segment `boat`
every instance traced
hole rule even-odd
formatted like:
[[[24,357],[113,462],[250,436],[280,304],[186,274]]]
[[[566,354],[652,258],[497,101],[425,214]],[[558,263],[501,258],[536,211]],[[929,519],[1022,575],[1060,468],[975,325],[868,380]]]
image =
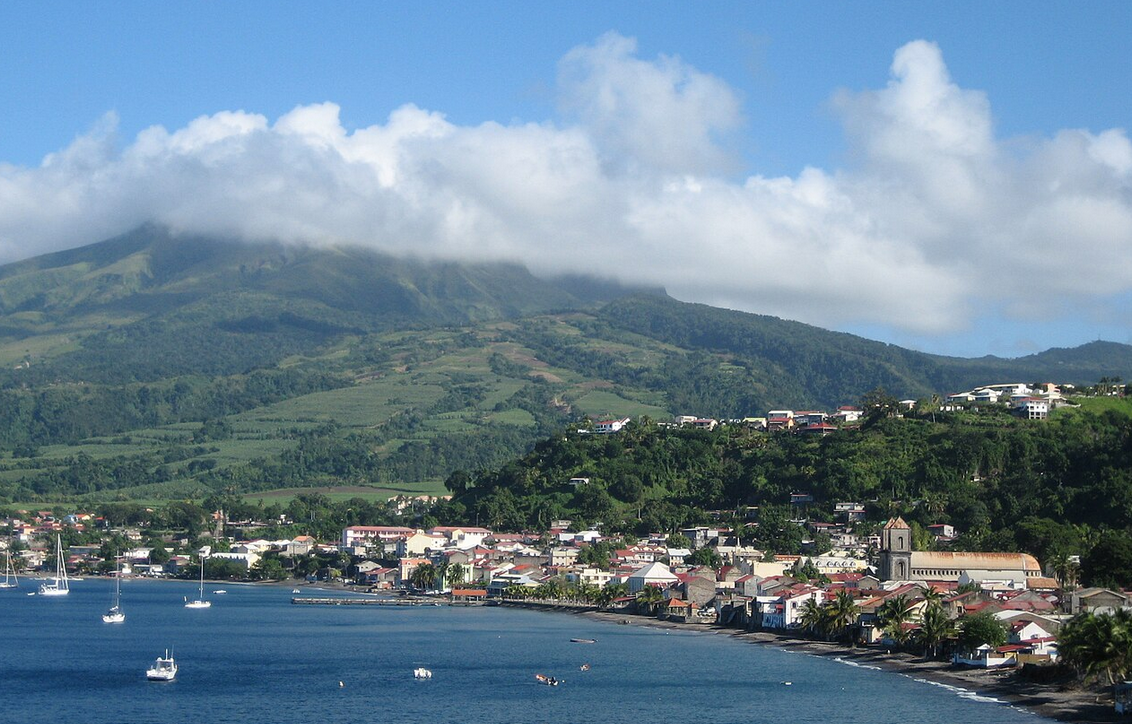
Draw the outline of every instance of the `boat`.
[[[204,571],[204,565],[205,557],[200,555],[200,585],[198,598],[189,602],[186,596],[184,608],[198,609],[209,608],[212,602],[205,600],[203,591]]]
[[[218,589],[213,591],[213,595],[224,595],[228,592],[224,589]]]
[[[69,594],[69,585],[61,543],[61,536],[57,534],[56,575],[51,583],[41,583],[39,590],[39,594],[47,596],[60,596]]]
[[[296,588],[294,589],[292,589],[291,593],[294,594],[299,594],[300,592],[300,590]]]
[[[569,642],[574,643],[591,644],[596,643],[596,639],[588,638],[571,638]]]
[[[125,615],[120,606],[120,593],[121,569],[120,562],[116,569],[115,576],[115,584],[114,601],[113,605],[106,613],[101,616],[104,623],[123,623],[125,620]]]
[[[175,678],[178,668],[174,659],[167,648],[164,657],[158,657],[150,668],[146,672],[147,679],[151,681],[171,681]]]
[[[4,575],[4,580],[0,584],[0,589],[10,589],[17,588],[19,584],[17,576],[11,562],[11,557],[10,550],[5,550],[6,560]]]
[[[426,668],[420,667],[413,670],[415,680],[416,679],[432,679],[432,672]]]
[[[591,667],[590,663],[585,663],[580,666],[580,671],[589,671]]]
[[[541,683],[550,686],[556,686],[560,684],[559,680],[553,677],[542,674],[535,674],[535,678]]]

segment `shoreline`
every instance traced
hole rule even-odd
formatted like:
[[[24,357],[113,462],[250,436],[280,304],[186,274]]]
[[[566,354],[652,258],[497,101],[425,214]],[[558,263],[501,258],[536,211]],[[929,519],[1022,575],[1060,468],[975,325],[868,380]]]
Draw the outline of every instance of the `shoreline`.
[[[603,611],[547,607],[541,610],[556,610],[610,623],[626,621],[635,626],[729,636],[736,640],[840,661],[850,665],[866,667],[965,692],[968,698],[979,697],[991,702],[1014,707],[1049,720],[1079,724],[1103,724],[1127,720],[1114,712],[1111,699],[1099,702],[1100,694],[1094,690],[1053,683],[1041,683],[1023,680],[1014,669],[988,670],[956,666],[947,662],[925,660],[917,655],[905,653],[889,653],[877,648],[847,647],[841,644],[796,638],[765,631],[749,631],[704,624],[682,624],[631,614]]]

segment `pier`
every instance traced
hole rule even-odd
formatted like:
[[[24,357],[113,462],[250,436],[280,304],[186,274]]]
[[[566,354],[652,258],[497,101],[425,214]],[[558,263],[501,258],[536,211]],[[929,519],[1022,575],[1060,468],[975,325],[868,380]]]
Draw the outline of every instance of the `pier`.
[[[337,606],[350,605],[403,606],[439,606],[447,603],[441,601],[410,598],[368,598],[292,597],[291,602],[296,605],[333,605]]]
[[[453,601],[434,599],[404,598],[341,598],[319,597],[292,597],[291,601],[293,605],[363,606],[484,606],[484,601],[475,601],[457,600]]]

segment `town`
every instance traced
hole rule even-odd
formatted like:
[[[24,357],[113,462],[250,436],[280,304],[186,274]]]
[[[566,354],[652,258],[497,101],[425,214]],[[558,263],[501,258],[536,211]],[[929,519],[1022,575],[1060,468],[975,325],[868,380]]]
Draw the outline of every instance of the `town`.
[[[18,510],[2,522],[6,585],[16,585],[20,574],[50,575],[64,539],[68,540],[63,564],[70,575],[114,575],[155,578],[192,578],[288,582],[313,589],[323,586],[411,601],[443,601],[461,605],[509,605],[613,613],[627,620],[653,620],[675,625],[730,628],[888,651],[910,651],[960,666],[987,669],[1043,667],[1082,655],[1060,645],[1083,615],[1105,615],[1132,608],[1130,593],[1101,587],[1077,587],[1077,556],[1040,562],[1030,554],[957,550],[960,531],[945,522],[918,529],[898,516],[870,521],[864,501],[842,500],[825,509],[804,489],[781,501],[802,540],[802,553],[784,554],[755,547],[759,525],[758,508],[706,512],[713,523],[638,536],[610,533],[566,519],[551,521],[545,530],[501,531],[475,525],[427,525],[428,511],[451,496],[396,496],[383,507],[400,525],[343,525],[336,540],[307,534],[279,537],[265,534],[297,527],[286,512],[257,520],[255,507],[205,500],[205,507],[173,502],[166,510],[121,504],[97,511]],[[841,406],[833,413],[773,409],[764,417],[725,421],[682,415],[659,425],[711,431],[722,425],[752,426],[769,434],[827,435],[877,414],[897,416],[916,408],[916,401],[879,400],[860,406]],[[938,400],[941,410],[1006,408],[1025,420],[1045,421],[1050,410],[1071,404],[1056,385],[989,385]],[[618,435],[630,424],[629,418],[595,420],[577,434]],[[586,476],[562,482],[578,490],[592,483]]]

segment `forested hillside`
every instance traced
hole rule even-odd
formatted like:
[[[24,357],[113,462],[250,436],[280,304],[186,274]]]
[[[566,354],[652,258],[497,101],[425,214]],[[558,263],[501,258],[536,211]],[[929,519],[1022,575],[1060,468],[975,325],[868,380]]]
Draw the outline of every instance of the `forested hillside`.
[[[458,472],[447,481],[455,498],[440,510],[442,519],[475,521],[503,529],[543,528],[553,519],[571,519],[579,526],[600,524],[604,530],[642,534],[707,523],[710,511],[722,511],[727,524],[755,523],[748,529],[750,537],[773,552],[800,552],[804,531],[788,519],[832,520],[834,502],[863,502],[872,525],[898,514],[921,529],[936,523],[952,523],[961,533],[956,550],[1027,550],[1045,561],[1082,554],[1086,576],[1097,562],[1087,555],[1095,549],[1123,558],[1132,572],[1132,411],[1125,402],[1119,411],[1072,411],[1047,421],[1026,421],[995,413],[938,413],[917,417],[877,419],[857,429],[845,429],[822,438],[785,433],[768,434],[731,426],[713,431],[662,428],[647,420],[612,435],[572,434],[544,440],[530,454],[498,468],[473,474]],[[790,493],[810,493],[815,500],[806,506],[789,508]],[[570,478],[589,478],[587,485],[570,485]]]
[[[256,491],[282,487],[377,486],[389,492],[437,492],[452,471],[491,468],[528,451],[539,440],[591,417],[690,414],[722,418],[762,415],[770,408],[825,408],[854,403],[878,386],[899,397],[921,398],[994,381],[1092,382],[1132,377],[1132,347],[1102,342],[1015,360],[942,358],[779,319],[678,302],[655,290],[626,289],[611,281],[582,278],[539,279],[516,265],[458,265],[396,259],[353,248],[310,248],[179,236],[147,226],[117,239],[0,267],[0,501],[202,498],[216,491]]]

